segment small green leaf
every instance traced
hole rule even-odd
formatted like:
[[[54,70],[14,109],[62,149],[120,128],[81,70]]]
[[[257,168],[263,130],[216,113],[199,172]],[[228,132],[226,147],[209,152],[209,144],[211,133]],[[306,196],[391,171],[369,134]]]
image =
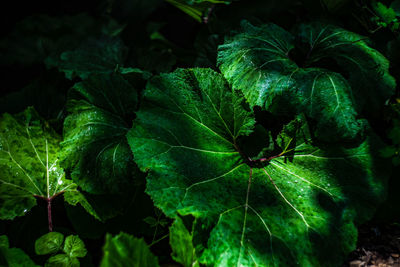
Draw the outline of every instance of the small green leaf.
[[[157,221],[154,217],[149,217],[151,216],[144,218],[143,221],[145,221],[148,225],[149,223],[150,227],[154,227],[156,226],[158,222]]]
[[[65,254],[58,254],[56,255],[51,257],[46,261],[45,266],[46,267],[79,267],[80,265],[79,261],[77,258],[73,257],[72,258]]]
[[[9,244],[7,236],[1,234],[0,239],[0,266],[8,267],[40,267],[34,263],[24,251],[18,248],[9,248]]]
[[[64,240],[64,236],[62,233],[56,232],[50,232],[42,236],[35,241],[35,253],[39,255],[53,254],[57,252],[61,249],[62,244]]]
[[[109,234],[106,235],[106,241],[104,247],[103,246],[104,255],[100,265],[102,267],[126,266],[139,267],[155,267],[159,266],[158,262],[157,257],[152,254],[144,239],[139,239],[125,233],[121,233],[113,237]]]
[[[71,235],[67,237],[66,236],[64,247],[63,249],[66,254],[70,257],[85,257],[87,253],[84,242],[76,235]]]
[[[193,238],[191,234],[187,229],[180,218],[178,216],[170,228],[170,243],[172,250],[172,257],[176,262],[180,263],[185,267],[198,267],[199,265],[195,253],[195,249],[194,249],[192,240]]]

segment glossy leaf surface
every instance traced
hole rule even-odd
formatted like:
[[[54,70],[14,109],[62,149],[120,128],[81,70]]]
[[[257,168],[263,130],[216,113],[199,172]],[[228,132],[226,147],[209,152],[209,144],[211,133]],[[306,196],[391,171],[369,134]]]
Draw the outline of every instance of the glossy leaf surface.
[[[242,24],[242,31],[232,37],[227,38],[224,45],[219,46],[218,63],[224,76],[235,89],[240,89],[251,106],[259,106],[275,114],[282,113],[293,115],[304,113],[309,117],[317,121],[317,129],[316,136],[330,134],[329,140],[353,140],[362,135],[364,123],[356,118],[361,110],[373,115],[392,94],[395,86],[395,82],[388,72],[388,61],[377,51],[369,47],[364,37],[334,26],[316,23],[299,25],[296,29],[294,35],[274,24],[268,24],[256,27],[245,21]],[[339,73],[336,65],[342,69]]]
[[[14,116],[7,113],[3,114],[0,119],[0,166],[2,171],[0,173],[0,219],[12,219],[18,216],[22,216],[36,204],[35,197],[48,199],[60,194],[65,193],[74,192],[74,194],[80,194],[76,185],[72,181],[65,178],[65,174],[63,170],[59,165],[58,156],[60,137],[42,120],[33,108],[28,108],[27,110]],[[90,205],[86,205],[86,209],[94,215],[94,211],[90,209]]]
[[[237,139],[251,133],[254,125],[253,113],[247,109],[243,99],[237,91],[232,92],[221,75],[208,69],[190,69],[162,75],[152,80],[146,90],[143,104],[132,129],[128,134],[128,141],[135,156],[135,160],[141,169],[148,171],[147,192],[156,204],[167,216],[190,215],[202,221],[203,228],[208,226],[209,237],[205,237],[206,247],[199,257],[201,263],[216,266],[287,266],[291,265],[310,266],[334,266],[340,263],[346,254],[354,248],[357,234],[353,220],[362,221],[370,217],[376,204],[382,196],[385,175],[375,165],[377,158],[373,157],[380,145],[376,137],[370,137],[358,146],[352,148],[330,147],[319,147],[313,144],[305,127],[291,126],[282,133],[279,139],[283,152],[266,159],[253,160],[246,157],[237,145]],[[291,146],[290,154],[285,148]]]

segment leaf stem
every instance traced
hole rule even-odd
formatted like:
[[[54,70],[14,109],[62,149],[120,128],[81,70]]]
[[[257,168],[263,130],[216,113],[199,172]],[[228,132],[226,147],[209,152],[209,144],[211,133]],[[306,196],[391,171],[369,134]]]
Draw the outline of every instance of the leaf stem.
[[[64,191],[61,191],[51,197],[46,197],[39,195],[34,195],[35,198],[37,198],[45,200],[47,204],[47,208],[48,222],[48,226],[49,232],[52,232],[53,230],[52,214],[51,205],[53,200],[58,196],[64,193]]]
[[[52,216],[51,207],[52,198],[48,198],[47,200],[47,204],[48,220],[48,224],[49,232],[52,232],[53,230]]]
[[[169,233],[163,236],[157,240],[152,242],[149,246],[150,247],[161,241],[169,236]]]

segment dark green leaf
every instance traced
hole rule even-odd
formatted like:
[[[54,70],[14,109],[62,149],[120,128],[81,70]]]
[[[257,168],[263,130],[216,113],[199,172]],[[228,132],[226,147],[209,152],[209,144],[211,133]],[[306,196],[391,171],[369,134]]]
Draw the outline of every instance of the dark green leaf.
[[[8,65],[12,64],[31,65],[35,63],[41,63],[47,56],[58,58],[63,51],[72,49],[80,45],[81,42],[85,40],[90,36],[96,36],[103,33],[108,35],[107,26],[107,21],[96,20],[88,15],[84,14],[79,14],[74,16],[52,17],[45,15],[37,15],[29,17],[17,24],[15,30],[13,31],[0,42],[0,64]]]
[[[90,193],[120,193],[132,187],[140,174],[132,159],[132,154],[127,143],[125,135],[130,127],[132,118],[137,107],[138,97],[136,90],[119,75],[98,75],[89,77],[86,81],[77,84],[71,89],[67,105],[68,115],[64,123],[64,139],[62,143],[61,160],[64,167],[72,171],[71,176],[74,181],[86,191]]]
[[[34,263],[25,252],[18,248],[9,248],[9,244],[7,236],[3,235],[1,236],[0,237],[0,266],[4,266],[4,267],[8,266],[13,267],[13,266],[24,267],[40,267]]]
[[[77,76],[85,80],[90,74],[110,74],[119,71],[119,68],[123,68],[124,61],[127,53],[127,49],[119,38],[115,37],[105,37],[101,38],[88,40],[75,50],[63,52],[58,59],[50,58],[46,62],[48,66],[56,66],[62,73],[63,71],[68,79],[72,79]]]
[[[126,266],[139,267],[155,267],[159,266],[157,258],[151,252],[145,241],[124,233],[120,233],[114,237],[111,236],[111,234],[107,234],[105,244],[103,249],[104,255],[100,265],[102,267]]]
[[[209,226],[210,236],[204,237],[206,246],[199,258],[199,262],[212,266],[294,266],[333,266],[341,264],[346,254],[355,248],[357,232],[353,221],[363,221],[373,215],[373,208],[382,198],[386,173],[377,168],[379,163],[385,171],[385,163],[375,157],[380,146],[379,140],[374,135],[357,147],[345,149],[338,146],[324,148],[315,146],[306,131],[308,127],[296,128],[290,133],[293,146],[291,153],[282,147],[283,152],[268,159],[256,161],[242,155],[236,144],[237,137],[250,135],[254,122],[252,111],[246,111],[244,100],[236,91],[232,92],[218,73],[205,69],[190,69],[162,75],[151,80],[145,92],[144,100],[133,127],[127,137],[137,163],[142,170],[148,170],[146,191],[152,198],[155,204],[168,216],[191,215]],[[285,148],[291,143],[283,142]]]
[[[64,240],[64,236],[62,233],[56,232],[50,232],[46,234],[37,239],[35,243],[35,250],[36,254],[40,255],[53,254],[59,251],[60,250]]]
[[[395,0],[391,3],[390,8],[393,9],[396,15],[396,16],[400,17],[400,0]]]
[[[63,111],[66,100],[66,91],[70,88],[70,84],[66,83],[62,74],[55,72],[47,72],[43,75],[42,75],[36,79],[27,86],[20,90],[6,95],[0,98],[0,113],[8,112],[12,114],[22,112],[29,106],[33,106],[41,116],[48,120],[54,120],[60,119]]]

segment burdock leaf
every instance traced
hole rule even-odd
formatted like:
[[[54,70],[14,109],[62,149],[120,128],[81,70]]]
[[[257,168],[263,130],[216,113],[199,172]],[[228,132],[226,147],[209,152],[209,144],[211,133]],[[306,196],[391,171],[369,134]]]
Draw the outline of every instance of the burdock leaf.
[[[269,158],[251,159],[244,155],[236,141],[240,137],[244,138],[251,133],[254,125],[253,113],[249,111],[239,93],[230,89],[221,75],[209,69],[190,69],[162,75],[151,80],[145,92],[143,103],[132,128],[127,136],[136,161],[140,168],[148,171],[146,192],[151,196],[156,206],[169,217],[191,215],[202,222],[210,236],[203,236],[205,248],[198,257],[201,263],[212,266],[336,266],[341,263],[347,253],[355,248],[357,234],[355,222],[361,222],[370,217],[383,194],[386,174],[376,167],[385,164],[376,157],[380,142],[372,135],[359,145],[352,148],[332,147],[317,147],[313,142],[302,123],[294,123],[282,133],[281,139],[282,152]],[[195,229],[193,235],[203,235]]]
[[[242,91],[251,106],[259,106],[275,114],[284,113],[295,115],[303,113],[316,121],[317,137],[329,141],[353,140],[361,136],[364,128],[364,122],[357,119],[360,112],[365,112],[369,114],[376,114],[382,105],[394,92],[395,82],[388,70],[388,61],[377,51],[371,48],[364,37],[334,26],[315,23],[298,25],[294,35],[272,23],[256,27],[245,21],[242,24],[242,31],[232,37],[227,38],[224,44],[219,46],[218,61],[221,70],[225,77],[234,88]]]
[[[0,118],[0,166],[2,171],[0,173],[0,219],[13,219],[17,216],[22,216],[34,206],[36,205],[35,197],[46,199],[51,199],[63,193],[67,194],[71,193],[80,194],[76,185],[72,181],[65,178],[65,173],[59,164],[58,157],[60,138],[54,131],[37,113],[33,108],[28,108],[23,112],[16,115],[11,115],[5,112]],[[95,211],[91,210],[90,205],[86,205],[85,209],[90,213],[96,217]]]

